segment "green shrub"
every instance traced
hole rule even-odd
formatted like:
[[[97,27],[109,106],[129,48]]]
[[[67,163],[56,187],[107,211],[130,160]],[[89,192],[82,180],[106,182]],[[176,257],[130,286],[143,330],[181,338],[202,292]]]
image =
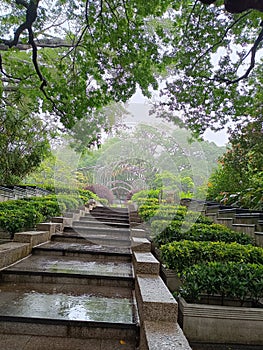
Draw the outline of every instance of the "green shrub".
[[[195,264],[199,264],[204,262],[217,261],[222,261],[220,262],[229,261],[261,264],[263,264],[263,248],[250,245],[242,245],[235,242],[231,243],[219,242],[201,242],[184,240],[182,241],[169,243],[160,247],[162,260],[168,268],[176,270],[177,272],[181,272],[185,269]]]
[[[159,200],[157,198],[153,198],[144,197],[140,198],[135,201],[132,198],[132,202],[136,202],[139,208],[143,206],[148,206],[152,207],[153,206],[158,207],[159,205]]]
[[[182,217],[186,214],[187,210],[187,208],[183,206],[178,205],[174,206],[170,205],[165,205],[161,204],[159,205],[155,204],[155,205],[146,203],[146,204],[141,205],[138,210],[138,213],[142,220],[147,221],[154,217],[154,219],[159,218],[159,219],[166,218],[174,218],[177,216],[181,218]]]
[[[90,191],[83,191],[81,196],[76,195],[75,193],[71,194],[50,195],[41,197],[32,197],[19,200],[14,200],[0,203],[0,228],[12,235],[17,232],[35,227],[38,222],[47,221],[52,217],[61,215],[63,211],[74,209],[84,204],[88,199],[92,197]]]
[[[17,232],[21,231],[26,225],[25,218],[22,217],[22,211],[6,212],[1,211],[0,216],[0,228],[5,231],[11,234],[12,237],[14,233]]]
[[[189,302],[196,302],[201,299],[202,294],[211,295],[217,295],[221,296],[222,304],[223,306],[225,298],[236,298],[240,301],[241,305],[248,300],[252,300],[256,305],[263,294],[263,265],[232,262],[211,262],[198,265],[195,265],[186,270],[183,275],[183,283],[179,295],[185,298]]]
[[[161,224],[154,223],[153,231],[155,232],[153,239],[158,246],[175,241],[185,240],[198,241],[220,241],[228,243],[235,242],[242,244],[254,244],[254,241],[251,237],[244,233],[234,231],[222,225],[218,224],[209,224],[211,225],[203,224],[178,221],[172,221],[169,225],[164,228],[163,231],[157,231],[159,227],[161,230]]]
[[[143,204],[149,203],[150,204],[159,204],[159,199],[160,189],[152,189],[148,190],[142,190],[135,193],[133,195],[131,198],[132,201],[137,203],[139,206]]]

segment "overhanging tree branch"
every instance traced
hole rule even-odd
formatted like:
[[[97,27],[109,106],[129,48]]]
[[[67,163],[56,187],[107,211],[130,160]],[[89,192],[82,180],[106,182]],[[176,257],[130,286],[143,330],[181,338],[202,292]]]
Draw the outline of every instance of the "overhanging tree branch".
[[[19,40],[20,35],[27,29],[27,30],[31,29],[32,31],[32,26],[35,21],[37,18],[37,11],[39,3],[40,0],[31,0],[28,4],[26,1],[22,0],[16,0],[16,4],[24,6],[26,9],[26,21],[19,26],[15,32],[14,37],[14,38],[9,44],[9,48],[13,48],[12,47],[17,45]]]
[[[220,39],[219,41],[218,41],[207,49],[204,53],[199,56],[193,64],[191,69],[194,69],[195,67],[201,59],[209,53],[215,48],[221,44],[226,37],[229,31],[239,22],[245,17],[249,15],[252,12],[250,11],[247,12],[241,16],[230,25],[228,26],[223,35]]]
[[[225,0],[224,3],[226,11],[230,12],[231,13],[240,13],[246,11],[250,9],[254,9],[263,12],[263,0]],[[198,0],[202,3],[205,4],[210,5],[216,2],[216,0]]]
[[[255,59],[256,53],[260,43],[262,42],[263,38],[263,29],[262,28],[255,42],[253,46],[250,51],[251,53],[251,57],[250,64],[248,68],[244,74],[238,78],[233,80],[227,79],[217,76],[215,76],[215,80],[219,81],[224,82],[228,85],[232,84],[237,83],[242,80],[247,78],[253,69],[255,65]],[[263,28],[263,24],[262,22],[261,25]]]

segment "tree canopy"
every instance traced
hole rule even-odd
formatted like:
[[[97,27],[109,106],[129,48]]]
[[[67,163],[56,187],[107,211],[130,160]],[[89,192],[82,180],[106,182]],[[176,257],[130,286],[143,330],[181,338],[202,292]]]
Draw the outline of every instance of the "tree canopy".
[[[50,152],[50,148],[49,139],[52,127],[48,125],[36,115],[28,113],[27,110],[15,112],[12,108],[7,107],[5,110],[0,110],[0,183],[10,185],[18,182],[26,175],[33,171]]]
[[[220,159],[218,168],[213,173],[210,179],[208,194],[211,199],[215,199],[226,204],[232,204],[244,207],[261,210],[263,209],[263,186],[262,182],[263,170],[263,155],[262,151],[263,143],[262,119],[261,124],[257,122],[251,122],[244,126],[240,125],[232,134],[230,138],[231,149],[229,146],[227,151]]]
[[[76,121],[87,116],[94,116],[94,111],[114,101],[127,101],[134,93],[139,85],[144,95],[148,96],[161,85],[166,84],[157,103],[157,112],[162,117],[165,109],[169,110],[168,119],[174,119],[178,111],[186,124],[196,132],[201,133],[208,127],[215,129],[221,128],[228,119],[253,118],[262,112],[262,60],[257,53],[262,46],[263,30],[262,26],[263,12],[263,1],[248,0],[244,1],[228,0],[223,1],[197,0],[154,0],[148,1],[138,0],[4,0],[1,2],[0,37],[0,66],[1,78],[0,82],[1,108],[8,106],[18,109],[27,101],[35,113],[48,113],[67,128],[72,128]],[[97,122],[96,117],[90,117],[90,132],[96,129]]]

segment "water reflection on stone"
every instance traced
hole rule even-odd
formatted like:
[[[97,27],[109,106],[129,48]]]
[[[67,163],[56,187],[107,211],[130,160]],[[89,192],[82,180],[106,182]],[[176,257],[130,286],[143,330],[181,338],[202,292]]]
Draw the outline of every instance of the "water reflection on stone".
[[[11,292],[9,303],[4,306],[1,310],[1,313],[4,317],[10,315],[20,317],[33,317],[72,320],[120,323],[133,323],[133,308],[131,299],[125,298],[109,298],[92,295],[86,295],[76,296],[59,293],[60,294],[49,294],[33,292],[18,295]]]

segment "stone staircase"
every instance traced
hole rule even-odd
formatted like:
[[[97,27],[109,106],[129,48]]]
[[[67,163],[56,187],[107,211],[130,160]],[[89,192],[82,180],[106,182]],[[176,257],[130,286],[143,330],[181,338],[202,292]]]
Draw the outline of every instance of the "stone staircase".
[[[52,349],[134,349],[138,346],[139,336],[139,325],[136,304],[134,297],[134,278],[132,266],[132,257],[127,223],[125,230],[125,239],[126,247],[120,247],[119,241],[123,239],[123,229],[114,229],[104,228],[104,223],[95,221],[96,225],[89,226],[89,214],[78,221],[74,221],[72,227],[65,227],[62,232],[53,234],[50,241],[32,248],[32,255],[4,269],[1,274],[0,314],[1,318],[0,337],[0,349],[49,349],[52,345]],[[96,237],[96,243],[111,240],[111,246],[95,244],[93,237]],[[122,216],[128,223],[128,214]],[[116,220],[112,215],[112,223]]]
[[[206,206],[205,213],[206,216],[212,219],[215,223],[222,224],[234,230],[239,232],[243,232],[251,236],[255,241],[257,245],[263,247],[263,215],[262,211],[253,211],[248,209],[223,207],[220,205],[209,205],[211,206]]]
[[[0,245],[0,324],[0,349],[7,350],[50,350],[76,350],[80,349],[107,350],[163,350],[170,349],[190,350],[189,345],[177,323],[177,303],[170,293],[159,275],[160,265],[151,253],[151,244],[143,235],[140,229],[131,230],[128,209],[115,209],[98,207],[89,212],[76,212],[68,213],[66,218],[53,218],[54,223],[43,223],[38,225],[38,231],[17,233],[12,243]],[[140,237],[134,237],[130,233],[134,231]]]

